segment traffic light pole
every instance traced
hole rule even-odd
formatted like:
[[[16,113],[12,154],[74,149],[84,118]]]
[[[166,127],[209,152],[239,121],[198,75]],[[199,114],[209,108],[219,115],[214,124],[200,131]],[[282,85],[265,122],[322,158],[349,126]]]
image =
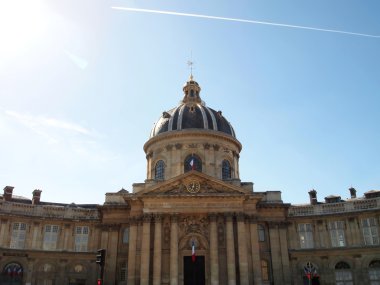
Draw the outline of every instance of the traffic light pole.
[[[97,249],[96,262],[100,267],[100,272],[99,277],[97,281],[97,285],[103,285],[104,268],[105,264],[105,260],[106,250],[104,249],[99,249],[98,251]]]

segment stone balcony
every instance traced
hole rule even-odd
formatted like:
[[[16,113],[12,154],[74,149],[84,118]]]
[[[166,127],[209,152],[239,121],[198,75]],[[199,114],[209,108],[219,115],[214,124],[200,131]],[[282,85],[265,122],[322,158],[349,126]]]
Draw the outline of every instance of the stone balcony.
[[[380,198],[367,199],[363,198],[361,199],[356,199],[348,200],[343,202],[335,203],[326,203],[314,205],[295,205],[290,207],[288,211],[288,217],[310,216],[325,215],[341,213],[346,213],[363,211],[370,210],[380,210]]]
[[[82,220],[96,220],[100,218],[98,210],[94,208],[89,209],[78,206],[66,205],[68,206],[48,205],[35,205],[19,203],[9,202],[2,201],[4,202],[0,202],[0,216],[5,214],[8,215],[16,215],[34,217],[55,218],[59,219]]]

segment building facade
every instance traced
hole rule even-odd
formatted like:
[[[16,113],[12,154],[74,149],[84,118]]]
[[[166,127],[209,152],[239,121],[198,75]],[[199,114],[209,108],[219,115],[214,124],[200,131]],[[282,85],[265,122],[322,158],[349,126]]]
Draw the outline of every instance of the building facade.
[[[41,202],[41,190],[34,190],[32,199],[16,196],[11,186],[6,186],[0,201],[0,284],[83,285],[96,284],[100,267],[95,262],[97,249],[106,249],[104,276],[104,285],[147,284],[193,285],[240,284],[288,285],[315,284],[380,284],[380,254],[379,237],[380,191],[370,191],[357,199],[355,189],[351,188],[351,199],[342,201],[339,196],[326,197],[324,202],[318,202],[316,190],[309,191],[310,205],[293,205],[282,202],[280,191],[255,192],[251,182],[241,182],[239,172],[239,157],[242,146],[236,137],[233,127],[221,112],[208,107],[200,98],[200,85],[190,76],[183,88],[183,98],[178,106],[161,114],[144,146],[147,163],[147,178],[144,183],[133,184],[133,190],[129,192],[123,189],[114,193],[107,193],[104,205],[82,205]]]

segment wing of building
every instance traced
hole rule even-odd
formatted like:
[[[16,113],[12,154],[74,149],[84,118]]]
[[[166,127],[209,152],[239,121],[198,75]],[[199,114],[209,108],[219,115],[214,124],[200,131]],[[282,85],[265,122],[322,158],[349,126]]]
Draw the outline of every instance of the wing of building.
[[[97,249],[105,249],[103,285],[167,284],[174,285],[260,284],[289,285],[314,284],[380,284],[380,254],[379,237],[380,191],[369,191],[362,197],[356,197],[356,190],[350,187],[351,199],[343,200],[338,196],[327,196],[324,202],[318,202],[316,190],[309,191],[310,203],[306,205],[293,205],[282,202],[280,191],[255,192],[252,182],[241,182],[239,172],[239,157],[242,147],[229,120],[201,100],[199,84],[191,76],[183,87],[183,98],[179,105],[162,113],[154,126],[144,147],[147,165],[147,178],[144,183],[135,183],[131,192],[123,190],[107,194],[103,205],[79,205],[42,202],[40,190],[34,190],[32,199],[16,196],[11,186],[6,186],[0,201],[0,284],[87,285],[96,284],[101,270],[96,261]]]

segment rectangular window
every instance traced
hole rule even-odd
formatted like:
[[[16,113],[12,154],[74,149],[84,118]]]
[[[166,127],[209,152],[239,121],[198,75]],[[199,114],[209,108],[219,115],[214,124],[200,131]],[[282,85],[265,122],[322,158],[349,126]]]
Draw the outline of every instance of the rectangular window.
[[[87,251],[88,244],[89,228],[88,226],[77,226],[75,229],[75,251],[79,252],[83,252]]]
[[[57,245],[58,235],[59,228],[58,225],[45,225],[44,237],[43,244],[43,249],[46,250],[55,250]]]
[[[332,221],[334,222],[329,222],[329,227],[331,243],[332,247],[342,247],[346,246],[344,228],[344,222],[342,221]]]
[[[375,218],[371,217],[372,218],[368,218],[362,219],[362,226],[363,234],[365,245],[378,245],[379,243],[378,226],[377,222]]]
[[[306,223],[304,224],[298,224],[298,230],[300,242],[300,248],[305,249],[314,247],[314,242],[313,237],[312,224]]]
[[[129,228],[125,228],[124,230],[123,237],[123,243],[125,244],[129,243]]]
[[[266,241],[265,240],[265,230],[263,226],[262,225],[258,225],[257,227],[258,233],[258,237],[260,242]]]
[[[10,248],[19,249],[24,249],[25,245],[26,231],[26,224],[24,223],[14,223],[12,229],[12,233],[11,237]]]
[[[121,264],[120,275],[120,281],[127,281],[127,272],[128,274],[127,262],[125,262]]]

